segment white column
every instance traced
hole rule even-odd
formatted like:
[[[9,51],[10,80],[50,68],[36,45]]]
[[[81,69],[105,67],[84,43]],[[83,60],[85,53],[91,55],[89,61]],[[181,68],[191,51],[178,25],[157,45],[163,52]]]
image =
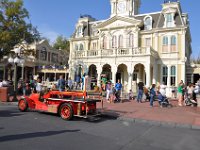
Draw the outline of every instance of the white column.
[[[116,82],[116,78],[117,68],[116,66],[112,66],[112,81],[115,85]]]
[[[128,73],[128,90],[132,89],[132,83],[133,77],[133,73]]]
[[[23,74],[21,76],[23,81],[24,79],[24,65],[22,65],[22,70],[21,74]]]
[[[183,83],[186,83],[186,68],[185,61],[184,64],[183,63],[181,67],[182,69],[181,68],[182,72],[181,70],[182,78],[181,80],[183,80]]]
[[[145,68],[146,76],[146,86],[149,87],[150,87],[150,67],[151,69],[150,64],[146,64]]]
[[[133,73],[133,68],[134,68],[132,64],[128,65],[128,69],[127,67],[128,71],[128,92],[131,88],[132,89]]]
[[[171,65],[167,65],[168,69],[168,73],[167,82],[167,87],[170,87],[170,83],[171,73]],[[166,84],[166,83],[165,82],[165,84]]]
[[[100,65],[97,69],[97,86],[99,86],[100,88],[101,83],[101,79],[102,67]]]
[[[153,79],[152,83],[155,84],[157,83],[157,74],[158,66],[156,62],[155,61],[153,68]]]

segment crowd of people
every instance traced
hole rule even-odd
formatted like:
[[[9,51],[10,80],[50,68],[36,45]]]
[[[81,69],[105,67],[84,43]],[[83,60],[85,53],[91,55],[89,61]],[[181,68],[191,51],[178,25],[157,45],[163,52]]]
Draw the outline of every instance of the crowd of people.
[[[145,100],[149,100],[151,108],[152,106],[153,108],[153,103],[155,100],[157,98],[160,105],[167,99],[166,93],[166,89],[167,87],[164,82],[160,85],[156,86],[155,84],[152,84],[151,88],[147,89],[149,88],[145,87],[143,82],[139,82],[138,84],[137,97],[136,99],[138,103],[142,103],[142,99],[144,94],[146,98]],[[180,83],[178,85],[177,89],[173,86],[171,90],[172,95],[171,98],[176,98],[176,94],[177,92],[178,100],[178,106],[181,106],[186,105],[185,100],[189,98],[191,102],[197,103],[196,96],[196,95],[200,93],[200,78],[195,84],[191,84],[185,85],[181,79]]]
[[[137,85],[137,95],[135,98],[133,92],[130,88],[128,95],[128,99],[130,100],[134,100],[136,98],[137,103],[141,103],[145,100],[150,102],[150,106],[153,107],[153,103],[157,97],[159,103],[161,104],[166,98],[166,89],[167,87],[164,82],[161,85],[157,86],[154,84],[149,88],[146,87],[143,82],[140,81]],[[181,79],[180,83],[179,83],[177,88],[173,87],[171,90],[172,95],[172,98],[176,98],[176,95],[178,98],[178,103],[179,107],[184,105],[184,100],[189,97],[191,98],[189,99],[196,101],[196,94],[200,93],[200,78],[195,84],[191,84],[191,83],[186,86]],[[122,89],[122,85],[119,78],[115,84],[110,81],[106,80],[102,78],[101,85],[101,91],[105,91],[106,93],[106,98],[107,102],[111,103],[114,102],[120,102],[121,98]],[[44,84],[42,83],[41,78],[37,77],[37,79],[25,80],[26,81],[20,80],[18,81],[17,90],[18,91],[16,91],[18,95],[29,95],[33,92],[41,93],[46,88]],[[66,82],[62,75],[60,75],[60,77],[57,82],[57,83],[51,85],[51,87],[48,87],[48,90],[57,90],[61,91],[70,90],[74,90],[78,89],[78,87],[83,90],[84,83],[84,79],[82,79],[77,83],[75,82],[69,77],[67,81]],[[4,81],[0,79],[0,87],[5,86],[9,85],[8,84],[12,85],[13,83],[8,81]],[[144,100],[144,96],[145,94],[145,98]]]

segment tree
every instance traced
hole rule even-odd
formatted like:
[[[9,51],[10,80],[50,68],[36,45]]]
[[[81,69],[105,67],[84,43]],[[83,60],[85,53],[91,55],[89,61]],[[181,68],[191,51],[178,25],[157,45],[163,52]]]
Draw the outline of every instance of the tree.
[[[53,46],[55,49],[59,49],[62,48],[60,49],[65,50],[69,52],[70,47],[70,43],[69,42],[66,38],[61,35],[57,37],[56,41]]]
[[[36,40],[39,40],[40,38],[39,32],[38,32],[36,27],[33,27],[31,23],[26,23],[26,21],[24,20],[29,18],[29,14],[27,10],[23,7],[23,0],[18,0],[14,1],[8,0],[1,0],[0,3],[0,58],[4,56],[9,54],[11,49],[13,49],[14,46],[20,43],[24,40],[28,43],[31,43]]]

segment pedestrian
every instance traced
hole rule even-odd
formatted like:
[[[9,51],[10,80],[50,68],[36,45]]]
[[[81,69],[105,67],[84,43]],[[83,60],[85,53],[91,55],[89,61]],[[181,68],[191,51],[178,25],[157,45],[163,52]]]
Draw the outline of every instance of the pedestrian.
[[[130,88],[129,93],[129,100],[134,100],[134,97],[133,92]]]
[[[116,93],[115,94],[117,103],[118,102],[120,102],[120,96],[122,88],[122,83],[121,85],[119,78],[118,81],[115,85]]]
[[[183,101],[184,91],[183,92],[184,88],[184,84],[182,80],[181,81],[178,85],[177,94],[178,92],[178,104],[179,106],[183,106],[183,103],[182,105]]]
[[[162,96],[166,96],[166,86],[164,82],[160,85],[159,93],[160,92]]]
[[[60,77],[58,81],[58,88],[60,92],[65,90],[65,80],[63,79],[63,75],[60,75]]]
[[[109,80],[106,85],[106,99],[109,104],[111,102],[110,99],[111,96],[110,96],[112,93],[112,89],[111,82]]]
[[[138,90],[137,101],[138,103],[142,103],[142,102],[143,93],[144,83],[140,81],[138,84]]]
[[[155,86],[156,88],[155,84],[152,84],[152,86],[150,90],[150,106],[153,107],[153,103],[156,95],[156,91]]]
[[[70,91],[71,90],[73,89],[73,82],[71,78],[72,77],[69,77],[67,83]]]
[[[42,91],[42,85],[41,80],[38,76],[36,84],[36,91],[37,93],[41,93]]]
[[[176,98],[176,89],[174,83],[172,86],[171,92],[171,96],[172,98]]]

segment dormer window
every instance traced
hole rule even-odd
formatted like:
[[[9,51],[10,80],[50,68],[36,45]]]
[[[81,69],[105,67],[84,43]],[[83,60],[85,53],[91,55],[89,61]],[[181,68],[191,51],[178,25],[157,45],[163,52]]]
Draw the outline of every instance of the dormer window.
[[[166,14],[166,27],[173,27],[174,25],[173,21],[174,23],[174,20],[172,14],[170,13],[171,14]]]
[[[80,25],[77,29],[77,34],[76,32],[77,36],[77,37],[81,37],[83,33],[83,27],[81,26]]]
[[[144,18],[144,29],[147,30],[151,30],[152,28],[152,17],[150,16],[148,16]]]

